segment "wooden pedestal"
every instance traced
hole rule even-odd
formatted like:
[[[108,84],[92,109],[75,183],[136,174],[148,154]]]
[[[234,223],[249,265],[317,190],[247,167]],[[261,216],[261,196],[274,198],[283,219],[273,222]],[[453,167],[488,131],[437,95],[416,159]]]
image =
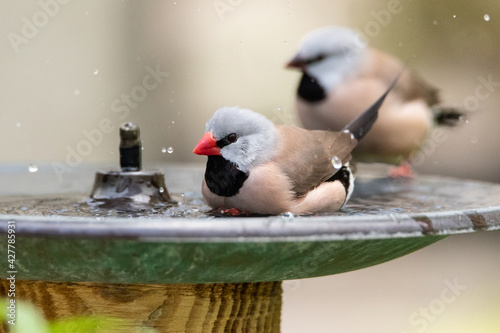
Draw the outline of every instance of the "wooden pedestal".
[[[279,332],[282,297],[281,282],[196,284],[120,284],[49,282],[16,280],[16,301],[21,300],[28,301],[37,306],[48,320],[60,319],[76,316],[101,316],[122,319],[122,327],[113,332],[127,332],[134,328],[151,327],[161,332]],[[3,278],[0,282],[0,296],[6,296],[9,282]]]

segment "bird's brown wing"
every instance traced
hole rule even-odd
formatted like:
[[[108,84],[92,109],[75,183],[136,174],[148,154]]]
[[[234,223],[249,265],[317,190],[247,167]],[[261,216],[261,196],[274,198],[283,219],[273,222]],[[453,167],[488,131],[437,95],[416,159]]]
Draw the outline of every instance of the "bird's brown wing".
[[[402,74],[397,86],[395,90],[398,90],[405,100],[412,101],[410,100],[423,99],[430,106],[436,105],[440,102],[439,97],[438,90],[422,79],[419,75],[412,71],[406,69]]]
[[[342,132],[320,131],[318,130],[310,131],[296,127],[284,126],[277,126],[278,134],[278,152],[273,160],[288,177],[292,185],[292,189],[297,197],[301,197],[314,188],[334,175],[338,170],[332,163],[332,158],[335,156],[345,164],[351,159],[350,153],[357,143],[357,141],[350,133]]]
[[[430,106],[440,103],[438,90],[423,79],[416,73],[405,66],[400,60],[393,56],[378,50],[370,48],[364,63],[359,73],[360,76],[377,78],[382,80],[389,84],[393,81],[395,77],[399,75],[399,79],[394,90],[404,101],[410,101],[418,99],[423,99]]]

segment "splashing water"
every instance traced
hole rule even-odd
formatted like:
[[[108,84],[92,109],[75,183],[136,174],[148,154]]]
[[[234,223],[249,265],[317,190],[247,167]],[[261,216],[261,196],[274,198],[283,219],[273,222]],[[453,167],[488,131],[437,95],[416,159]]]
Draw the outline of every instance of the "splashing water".
[[[85,194],[67,193],[58,197],[51,197],[47,196],[35,198],[26,197],[22,198],[0,198],[0,214],[7,214],[37,216],[64,216],[100,218],[107,217],[135,218],[139,217],[148,218],[206,218],[213,217],[210,207],[206,206],[199,193],[189,192],[183,196],[171,193],[173,199],[179,202],[178,206],[167,203],[158,203],[153,205],[141,203],[133,203],[125,198],[122,200],[98,200],[87,198]]]

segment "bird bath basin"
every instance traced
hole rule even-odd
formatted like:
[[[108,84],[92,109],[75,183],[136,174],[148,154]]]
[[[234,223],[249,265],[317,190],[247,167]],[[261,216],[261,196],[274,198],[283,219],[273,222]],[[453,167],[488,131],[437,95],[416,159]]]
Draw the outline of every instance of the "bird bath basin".
[[[168,190],[177,204],[159,203],[154,205],[130,204],[122,202],[112,205],[88,197],[94,174],[99,167],[92,165],[79,167],[59,179],[50,165],[39,165],[37,172],[29,173],[25,166],[0,166],[0,255],[7,259],[7,234],[10,223],[15,225],[15,269],[2,269],[0,290],[6,294],[9,284],[9,271],[15,271],[17,297],[27,299],[38,305],[49,319],[81,314],[101,314],[131,319],[131,326],[151,326],[166,331],[194,326],[203,331],[243,330],[260,332],[278,331],[281,302],[281,281],[341,273],[376,265],[412,252],[453,234],[500,229],[500,185],[438,177],[421,176],[413,181],[394,180],[380,177],[373,165],[360,168],[355,193],[344,210],[332,215],[298,217],[289,215],[271,216],[224,217],[210,211],[201,198],[200,186],[204,170],[203,166],[169,164],[156,167],[164,172]]]

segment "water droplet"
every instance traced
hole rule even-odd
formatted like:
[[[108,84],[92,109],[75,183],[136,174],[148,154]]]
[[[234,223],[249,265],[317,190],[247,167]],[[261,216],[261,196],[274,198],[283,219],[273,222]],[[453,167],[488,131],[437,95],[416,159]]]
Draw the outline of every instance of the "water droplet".
[[[472,137],[471,140],[472,145],[473,144],[477,144],[478,142],[478,138],[476,137]]]
[[[165,189],[163,187],[159,187],[159,191],[160,193],[164,193]]]
[[[75,91],[74,89],[74,94],[77,95],[81,94],[80,93],[80,92],[77,88]]]
[[[93,73],[94,75],[98,75],[99,73],[99,69],[94,69]]]
[[[167,148],[165,147],[164,146],[161,150],[162,153],[166,153],[167,152]]]
[[[490,16],[487,14],[486,13],[483,17],[485,21],[490,21]]]
[[[352,133],[347,129],[343,130],[344,133],[350,134],[351,140],[355,140],[355,137],[353,133]],[[361,132],[360,135],[362,135]]]
[[[436,20],[435,19],[432,23],[434,24],[432,25],[438,25],[438,21]]]
[[[170,122],[173,124],[175,124],[175,121]]]
[[[174,5],[178,4],[176,3],[178,2],[173,2]]]
[[[21,127],[21,123],[20,122],[16,122],[15,126],[17,127],[15,128],[20,128]]]
[[[453,18],[456,18],[456,15],[453,15]]]
[[[172,154],[174,150],[173,147],[168,147],[167,152],[170,154]]]
[[[240,45],[244,45],[244,42],[242,41],[240,41]]]
[[[288,43],[285,39],[284,44],[286,45]]]
[[[29,172],[33,173],[38,171],[38,166],[35,164],[30,164],[28,167]]]
[[[338,170],[343,167],[342,160],[337,156],[333,156],[331,160],[331,162],[334,168]]]
[[[291,212],[286,212],[282,214],[282,217],[286,219],[292,219],[296,217],[297,217],[297,215]]]

